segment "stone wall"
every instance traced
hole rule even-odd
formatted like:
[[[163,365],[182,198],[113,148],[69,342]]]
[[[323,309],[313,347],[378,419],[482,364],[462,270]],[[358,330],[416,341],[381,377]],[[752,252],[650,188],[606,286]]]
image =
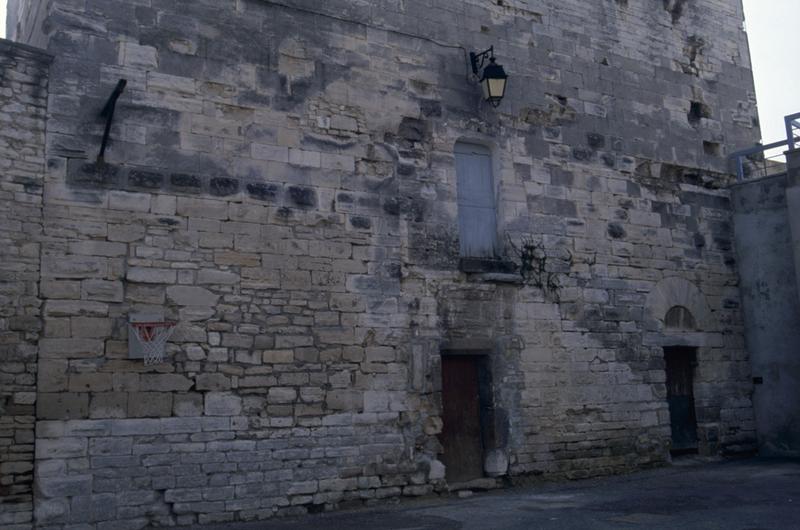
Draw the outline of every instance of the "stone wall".
[[[735,215],[736,240],[739,256],[743,303],[747,325],[746,334],[754,375],[758,380],[753,397],[761,453],[770,456],[798,456],[800,452],[800,419],[797,412],[800,405],[800,363],[797,352],[800,347],[800,302],[796,278],[790,218],[794,215],[787,199],[788,178],[786,174],[742,183],[733,188]]]
[[[57,56],[52,74],[41,286],[46,326],[40,343],[37,450],[37,522],[51,527],[88,522],[98,528],[252,519],[333,508],[388,497],[421,495],[446,487],[441,462],[441,355],[450,351],[485,355],[492,377],[492,447],[486,466],[491,475],[585,477],[661,464],[669,458],[669,425],[662,346],[687,345],[700,348],[695,392],[703,453],[751,451],[754,446],[750,372],[743,337],[724,153],[727,145],[749,145],[756,137],[752,83],[739,2],[544,2],[537,8],[525,1],[377,2],[337,1],[282,4],[273,1],[139,3],[54,0],[47,48]],[[464,140],[481,143],[492,150],[498,224],[505,250],[494,260],[460,260],[453,145]],[[128,358],[126,322],[130,313],[156,311],[180,323],[164,364],[152,367]],[[480,101],[478,86],[468,80],[465,52],[491,46],[512,77],[508,96],[497,111]],[[664,330],[663,305],[687,299],[703,309],[702,328],[678,334]],[[129,81],[116,113],[104,164],[96,163],[105,121],[98,114],[121,77]]]
[[[37,47],[46,47],[47,43],[46,20],[49,13],[49,7],[46,2],[19,0],[6,0],[6,21],[5,34],[7,39]],[[53,10],[53,15],[58,17],[58,10]]]
[[[45,118],[47,99],[48,70],[50,57],[38,50],[0,39],[0,185],[0,527],[12,529],[30,527],[32,521],[36,382],[38,341],[42,327],[39,288],[40,239],[42,231],[42,196],[44,172]]]

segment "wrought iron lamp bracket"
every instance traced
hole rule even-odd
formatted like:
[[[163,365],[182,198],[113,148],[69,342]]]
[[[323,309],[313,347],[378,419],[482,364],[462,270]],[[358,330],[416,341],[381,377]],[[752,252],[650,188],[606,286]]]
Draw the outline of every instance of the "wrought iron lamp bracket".
[[[473,73],[476,79],[479,79],[479,73],[484,66],[487,60],[494,61],[494,48],[493,46],[488,49],[482,52],[477,53],[475,52],[470,52],[470,61]]]

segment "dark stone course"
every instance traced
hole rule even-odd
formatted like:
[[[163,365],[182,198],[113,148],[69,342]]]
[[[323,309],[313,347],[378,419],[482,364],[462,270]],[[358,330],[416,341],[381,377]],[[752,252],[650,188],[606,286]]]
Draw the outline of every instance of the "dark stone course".
[[[157,189],[161,187],[164,181],[164,177],[162,174],[154,172],[138,170],[131,170],[128,176],[128,184],[133,187],[152,189]]]
[[[225,177],[215,177],[210,180],[209,190],[212,195],[223,197],[224,196],[229,196],[238,193],[240,184],[238,180],[236,179]]]
[[[362,229],[369,230],[372,226],[372,222],[370,218],[362,216],[350,216],[350,225],[357,229]]]
[[[316,194],[313,189],[299,186],[292,186],[288,188],[289,197],[294,204],[301,207],[314,207],[316,204]]]
[[[426,138],[426,124],[420,119],[407,117],[402,119],[398,132],[400,138],[409,142],[420,142]]]
[[[478,258],[462,257],[459,261],[459,270],[468,273],[494,273],[511,274],[516,273],[518,268],[517,264],[508,260],[485,258]]]
[[[391,197],[393,198],[388,198],[383,201],[383,210],[388,214],[394,216],[399,216],[401,207],[401,203],[400,199],[396,197]]]
[[[621,239],[626,236],[626,232],[621,224],[617,223],[610,223],[608,226],[608,233],[612,238],[617,239]]]
[[[199,176],[184,174],[172,174],[170,177],[170,183],[172,187],[181,191],[197,193],[202,190],[202,180]]]
[[[706,245],[706,240],[704,235],[699,233],[696,233],[693,237],[693,242],[695,247],[699,249],[700,248],[704,248]]]
[[[574,158],[579,161],[587,161],[592,159],[593,153],[591,149],[583,148],[585,147],[573,147],[572,152]]]
[[[424,100],[420,102],[420,107],[423,115],[427,117],[442,117],[442,107],[441,102],[434,100]]]
[[[263,201],[276,201],[278,195],[280,190],[279,186],[275,184],[253,183],[248,183],[246,186],[246,190],[249,196],[255,199]]]
[[[605,147],[606,143],[605,136],[595,133],[587,133],[587,139],[588,145],[593,149],[601,149]]]
[[[118,180],[121,170],[118,166],[106,163],[83,163],[76,167],[70,163],[70,170],[68,180],[71,183],[86,186],[108,187],[114,185]]]

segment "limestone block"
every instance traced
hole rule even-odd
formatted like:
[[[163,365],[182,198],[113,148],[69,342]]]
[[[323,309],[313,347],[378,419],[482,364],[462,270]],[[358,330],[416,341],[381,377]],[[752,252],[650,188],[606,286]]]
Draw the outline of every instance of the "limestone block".
[[[444,465],[441,461],[437,460],[431,460],[429,466],[428,479],[432,481],[437,481],[445,479],[445,474],[446,470]]]
[[[156,47],[142,45],[132,42],[121,42],[119,50],[119,60],[120,64],[130,67],[137,68],[157,68],[158,64],[158,55]]]
[[[176,284],[177,274],[175,270],[155,268],[148,268],[132,267],[127,272],[126,277],[129,281],[138,283],[159,284]]]
[[[290,363],[294,362],[294,352],[289,349],[284,350],[268,350],[263,352],[262,357],[264,364],[279,364]]]
[[[65,299],[81,299],[81,282],[77,281],[55,280],[42,280],[40,285],[41,293],[44,298]]]
[[[52,439],[41,438],[36,441],[36,455],[37,459],[49,459],[76,458],[88,455],[88,440],[85,438],[61,437],[60,438]]]
[[[89,414],[90,418],[123,418],[127,417],[128,411],[128,393],[124,392],[99,392],[91,395]]]
[[[389,397],[386,392],[378,391],[366,391],[364,394],[364,412],[385,412],[389,410]]]
[[[142,418],[146,417],[157,418],[170,416],[172,412],[172,394],[165,392],[140,392],[129,395],[128,406],[129,417],[134,418]]]
[[[113,436],[142,436],[159,434],[161,431],[161,425],[158,419],[125,419],[123,420],[112,420],[112,432]]]
[[[205,373],[201,374],[198,374],[196,378],[196,390],[210,390],[215,391],[226,390],[230,390],[231,386],[231,382],[230,377],[220,373]]]
[[[255,143],[254,143],[251,146],[251,155],[253,159],[260,160],[272,161],[284,163],[289,163],[289,150],[287,147]]]
[[[108,224],[108,240],[129,243],[137,241],[141,239],[145,236],[146,231],[144,226],[130,223],[131,224]]]
[[[187,393],[183,394],[176,394],[174,397],[173,409],[175,416],[190,417],[199,416],[203,414],[203,395],[200,393]]]
[[[173,196],[163,195],[152,196],[151,203],[151,213],[159,215],[172,216],[176,214],[177,202],[177,198]]]
[[[76,338],[107,338],[111,336],[112,328],[112,321],[107,318],[83,317],[72,317],[70,320],[70,327],[72,336]]]
[[[142,374],[140,377],[140,389],[143,391],[168,392],[184,392],[190,389],[194,384],[192,380],[182,375],[176,374]]]
[[[178,215],[190,217],[224,220],[228,219],[228,203],[224,201],[216,200],[188,198],[189,197],[178,197],[176,209]]]
[[[242,401],[240,397],[231,393],[223,392],[208,392],[205,396],[205,414],[208,416],[235,416],[241,413],[242,407]]]
[[[268,396],[269,403],[293,403],[297,398],[297,392],[294,388],[288,387],[273,387],[269,389]]]
[[[39,392],[57,392],[67,390],[67,377],[68,361],[60,359],[43,359],[39,360],[37,375],[37,387]]]
[[[329,410],[340,410],[352,412],[360,412],[363,408],[363,404],[364,396],[362,392],[353,390],[338,389],[328,391],[325,402]]]
[[[42,261],[42,277],[55,278],[73,279],[96,278],[104,278],[108,276],[109,269],[108,264],[108,259],[103,257],[83,256],[43,256]]]
[[[219,296],[206,289],[200,287],[182,286],[172,286],[167,288],[167,297],[169,301],[178,305],[189,306],[212,306],[217,303]]]
[[[319,487],[318,483],[315,479],[314,481],[296,482],[292,483],[287,492],[287,495],[299,495],[316,493]]]
[[[112,378],[110,373],[78,373],[69,375],[69,391],[78,393],[81,392],[103,392],[111,390],[112,386]]]
[[[508,471],[509,462],[507,454],[501,450],[492,450],[487,452],[484,461],[484,470],[488,476],[493,477],[505,475]]]
[[[205,285],[229,285],[239,283],[240,277],[236,274],[237,273],[211,269],[203,269],[198,272],[198,284]]]
[[[71,300],[47,300],[44,306],[44,316],[49,317],[83,316],[102,317],[107,316],[109,308],[108,304],[98,302]]]
[[[81,297],[85,300],[90,300],[104,302],[121,302],[124,296],[123,285],[121,281],[85,280],[80,283],[80,289]]]
[[[145,213],[150,211],[150,203],[151,195],[143,193],[135,193],[116,190],[109,192],[109,208],[115,210],[121,210]]]
[[[313,336],[307,335],[295,335],[285,336],[279,335],[275,337],[275,347],[279,349],[296,348],[294,347],[310,346],[314,344],[314,340]]]
[[[89,455],[102,455],[106,456],[113,455],[127,455],[132,454],[133,438],[129,437],[110,437],[108,438],[92,438],[89,443]]]
[[[37,396],[36,392],[15,392],[13,396],[13,403],[17,405],[32,405],[36,403]]]
[[[76,338],[76,339],[57,338],[53,339],[41,339],[39,344],[40,352],[40,356],[46,358],[91,358],[103,356],[105,344],[103,340],[95,339]]]
[[[59,522],[63,522],[64,518],[69,514],[69,501],[66,499],[41,499],[36,501],[34,512],[36,521],[40,525],[51,524]]]
[[[69,248],[70,253],[73,254],[88,256],[98,256],[113,257],[126,256],[128,249],[127,245],[123,243],[110,242],[104,241],[80,241],[70,243]]]
[[[348,172],[355,172],[355,157],[348,155],[344,155],[329,153],[321,153],[320,166],[325,169],[330,169]]]

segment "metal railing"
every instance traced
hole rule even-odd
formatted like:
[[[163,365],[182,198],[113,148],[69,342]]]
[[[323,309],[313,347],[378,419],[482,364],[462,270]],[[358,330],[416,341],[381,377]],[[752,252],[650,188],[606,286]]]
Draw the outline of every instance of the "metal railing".
[[[786,132],[788,143],[790,150],[794,150],[800,147],[800,113],[790,115],[785,117]]]
[[[786,140],[765,145],[758,145],[732,153],[729,158],[733,163],[738,181],[781,174],[786,172],[785,156],[783,150],[776,152],[779,148],[786,147],[790,150],[800,149],[800,113],[785,116]]]

